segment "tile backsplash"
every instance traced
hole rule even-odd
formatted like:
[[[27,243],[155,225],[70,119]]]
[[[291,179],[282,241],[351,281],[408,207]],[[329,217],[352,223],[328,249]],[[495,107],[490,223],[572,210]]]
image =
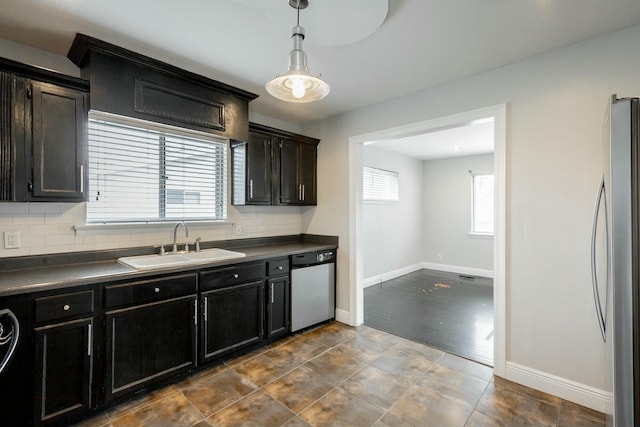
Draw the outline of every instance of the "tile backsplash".
[[[74,226],[84,226],[86,217],[86,204],[56,203],[4,203],[0,204],[0,257],[10,257],[136,247],[167,245],[171,244],[173,224],[140,226],[135,228],[110,229],[105,228],[74,230]],[[210,241],[298,234],[302,233],[302,207],[287,207],[229,206],[228,211],[228,224],[210,224],[188,223],[190,231],[189,238],[185,239],[183,229],[178,230],[178,242],[182,244],[186,241],[192,243],[196,237],[201,237],[203,241]],[[20,249],[5,249],[4,232],[16,231],[20,233]]]

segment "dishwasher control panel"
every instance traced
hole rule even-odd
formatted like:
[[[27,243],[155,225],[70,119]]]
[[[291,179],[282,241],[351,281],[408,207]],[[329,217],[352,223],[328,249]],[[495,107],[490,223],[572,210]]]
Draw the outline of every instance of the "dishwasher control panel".
[[[320,251],[301,254],[293,255],[291,257],[292,267],[296,267],[314,265],[335,262],[335,251],[330,250],[326,251]]]

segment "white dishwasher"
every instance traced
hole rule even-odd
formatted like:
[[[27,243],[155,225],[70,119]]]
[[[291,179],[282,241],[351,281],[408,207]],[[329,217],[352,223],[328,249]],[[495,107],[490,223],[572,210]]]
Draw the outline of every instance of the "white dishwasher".
[[[294,332],[334,318],[335,314],[335,251],[320,251],[295,255],[291,255],[291,331]]]

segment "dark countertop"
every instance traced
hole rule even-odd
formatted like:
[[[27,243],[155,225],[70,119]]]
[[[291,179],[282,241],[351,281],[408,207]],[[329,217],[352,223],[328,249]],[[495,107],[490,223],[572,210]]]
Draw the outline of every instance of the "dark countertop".
[[[298,241],[300,242],[278,242],[256,245],[241,246],[235,244],[232,250],[245,253],[246,257],[218,261],[205,264],[190,265],[146,270],[138,270],[120,263],[116,259],[92,262],[71,263],[59,265],[3,271],[0,272],[0,297],[34,292],[72,287],[83,285],[109,282],[119,280],[132,280],[160,274],[165,274],[199,270],[214,267],[221,267],[253,261],[258,261],[308,252],[336,249],[338,245],[325,242]]]

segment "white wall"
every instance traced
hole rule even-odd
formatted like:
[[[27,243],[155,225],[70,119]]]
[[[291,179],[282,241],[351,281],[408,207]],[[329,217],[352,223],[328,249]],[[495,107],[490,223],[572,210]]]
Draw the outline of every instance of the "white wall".
[[[385,150],[375,148],[375,145],[367,145],[364,150],[363,165],[398,172],[399,192],[399,201],[388,203],[364,203],[363,210],[364,270],[364,277],[368,278],[414,265],[422,261],[422,229],[423,225],[422,198],[422,161]]]
[[[6,257],[134,247],[139,246],[154,246],[170,243],[171,226],[159,227],[146,227],[134,229],[78,231],[74,233],[73,226],[85,224],[86,214],[85,203],[76,204],[60,203],[10,203],[0,202],[0,238],[4,231],[19,231],[21,238],[21,249],[5,249],[0,243],[0,257]],[[230,224],[222,226],[200,225],[191,225],[190,242],[199,235],[204,241],[297,234],[303,231],[301,214],[303,207],[240,207],[228,206],[228,217]],[[65,57],[6,40],[0,38],[0,56],[32,65],[43,67],[69,75],[79,76],[79,69]],[[300,132],[300,125],[270,118],[259,114],[250,114],[250,119],[255,122],[296,132]],[[315,208],[303,208],[307,211],[311,211]],[[183,242],[185,237],[180,237],[178,241]]]
[[[341,247],[338,259],[338,309],[349,312],[351,302],[349,236],[350,137],[503,103],[509,103],[507,143],[507,362],[600,390],[604,388],[604,350],[594,313],[589,274],[589,248],[590,226],[595,189],[600,175],[602,126],[606,103],[611,93],[627,96],[640,95],[640,55],[636,54],[640,39],[640,26],[593,39],[488,72],[347,113],[305,127],[305,131],[323,139],[319,151],[319,196],[317,209],[303,213],[303,226],[308,233],[339,234]]]
[[[423,260],[429,263],[472,268],[493,271],[493,239],[485,237],[470,236],[471,212],[471,178],[469,170],[476,174],[493,173],[493,154],[470,156],[424,161],[424,183],[423,187],[424,213]]]

